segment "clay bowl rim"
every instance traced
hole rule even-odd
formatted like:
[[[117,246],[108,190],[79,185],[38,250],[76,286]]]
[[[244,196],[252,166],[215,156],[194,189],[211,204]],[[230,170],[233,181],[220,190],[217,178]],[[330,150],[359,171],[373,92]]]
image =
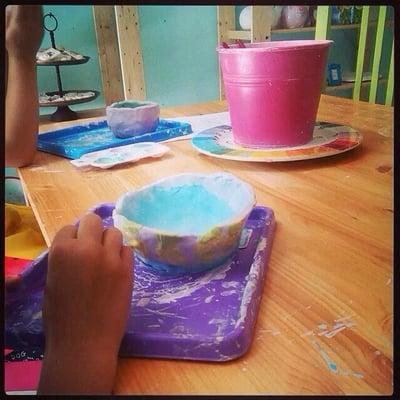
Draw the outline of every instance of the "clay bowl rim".
[[[117,200],[113,212],[113,219],[116,217],[120,218],[124,223],[128,223],[153,234],[182,239],[190,237],[200,238],[206,236],[216,229],[234,225],[238,223],[244,223],[246,218],[250,213],[256,204],[256,197],[253,188],[248,183],[229,173],[222,172],[218,173],[212,173],[208,174],[204,173],[182,173],[162,178],[150,184],[144,186],[137,190],[130,191],[126,193]],[[222,222],[217,224],[206,230],[197,234],[189,233],[176,233],[169,231],[144,225],[129,219],[121,213],[122,204],[124,200],[138,193],[146,190],[163,182],[183,176],[212,177],[210,176],[223,176],[232,177],[242,185],[249,193],[251,200],[247,206],[239,213],[235,213],[231,218],[226,219]]]
[[[158,108],[159,110],[159,104],[155,102],[150,101],[128,100],[120,100],[122,101],[115,102],[106,107],[106,111],[110,109],[115,110],[117,110],[121,112],[131,112],[135,110],[141,109],[141,110],[149,108]],[[122,103],[136,103],[139,105],[135,107],[117,107],[115,106]]]

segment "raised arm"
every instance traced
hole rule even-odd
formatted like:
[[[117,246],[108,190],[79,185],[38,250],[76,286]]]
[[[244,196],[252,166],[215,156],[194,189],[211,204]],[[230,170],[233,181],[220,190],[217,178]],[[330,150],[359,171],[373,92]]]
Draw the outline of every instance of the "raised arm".
[[[38,96],[36,70],[36,54],[43,37],[42,20],[42,7],[37,5],[14,5],[6,7],[6,35],[5,39],[6,49],[6,114],[5,153],[7,166],[18,167],[30,164],[33,160],[35,154],[38,130]]]

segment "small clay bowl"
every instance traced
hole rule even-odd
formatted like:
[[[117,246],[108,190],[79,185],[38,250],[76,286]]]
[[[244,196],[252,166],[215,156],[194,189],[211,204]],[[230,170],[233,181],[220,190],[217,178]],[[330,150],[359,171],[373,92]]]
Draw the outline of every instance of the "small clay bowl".
[[[220,265],[230,257],[238,247],[242,229],[248,216],[255,204],[255,195],[251,186],[229,173],[202,174],[198,173],[185,173],[166,178],[124,195],[117,201],[113,214],[114,225],[121,230],[125,243],[133,247],[138,257],[146,264],[160,271],[177,274],[202,271]]]
[[[114,135],[119,138],[126,138],[155,131],[159,122],[160,109],[158,103],[152,102],[127,100],[114,103],[107,107],[106,110],[107,122]]]

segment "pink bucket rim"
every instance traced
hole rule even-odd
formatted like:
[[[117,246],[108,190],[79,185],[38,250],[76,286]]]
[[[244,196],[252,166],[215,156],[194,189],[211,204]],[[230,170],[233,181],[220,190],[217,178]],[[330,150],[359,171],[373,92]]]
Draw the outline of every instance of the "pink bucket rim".
[[[316,48],[322,48],[330,46],[334,41],[330,40],[287,40],[285,41],[273,41],[267,42],[245,43],[246,48],[242,48],[237,44],[229,44],[229,48],[225,48],[221,45],[216,48],[217,52],[227,54],[243,52],[243,51],[250,52],[277,52],[284,51],[299,50],[309,48],[315,49]]]

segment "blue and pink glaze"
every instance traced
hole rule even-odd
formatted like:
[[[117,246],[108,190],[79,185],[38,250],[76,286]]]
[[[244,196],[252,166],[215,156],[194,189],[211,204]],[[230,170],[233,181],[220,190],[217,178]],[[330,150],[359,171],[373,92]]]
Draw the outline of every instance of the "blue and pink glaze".
[[[142,261],[158,270],[176,274],[188,272],[197,272],[217,266],[228,259],[237,248],[243,226],[255,203],[255,196],[251,186],[228,173],[201,174],[193,173],[186,173],[166,178],[123,196],[117,201],[113,216],[115,226],[121,230],[125,242],[133,247]]]
[[[107,122],[114,135],[119,138],[127,138],[155,131],[159,123],[159,119],[160,109],[158,104],[154,102],[150,102],[126,100],[126,101],[115,102],[106,108]]]

